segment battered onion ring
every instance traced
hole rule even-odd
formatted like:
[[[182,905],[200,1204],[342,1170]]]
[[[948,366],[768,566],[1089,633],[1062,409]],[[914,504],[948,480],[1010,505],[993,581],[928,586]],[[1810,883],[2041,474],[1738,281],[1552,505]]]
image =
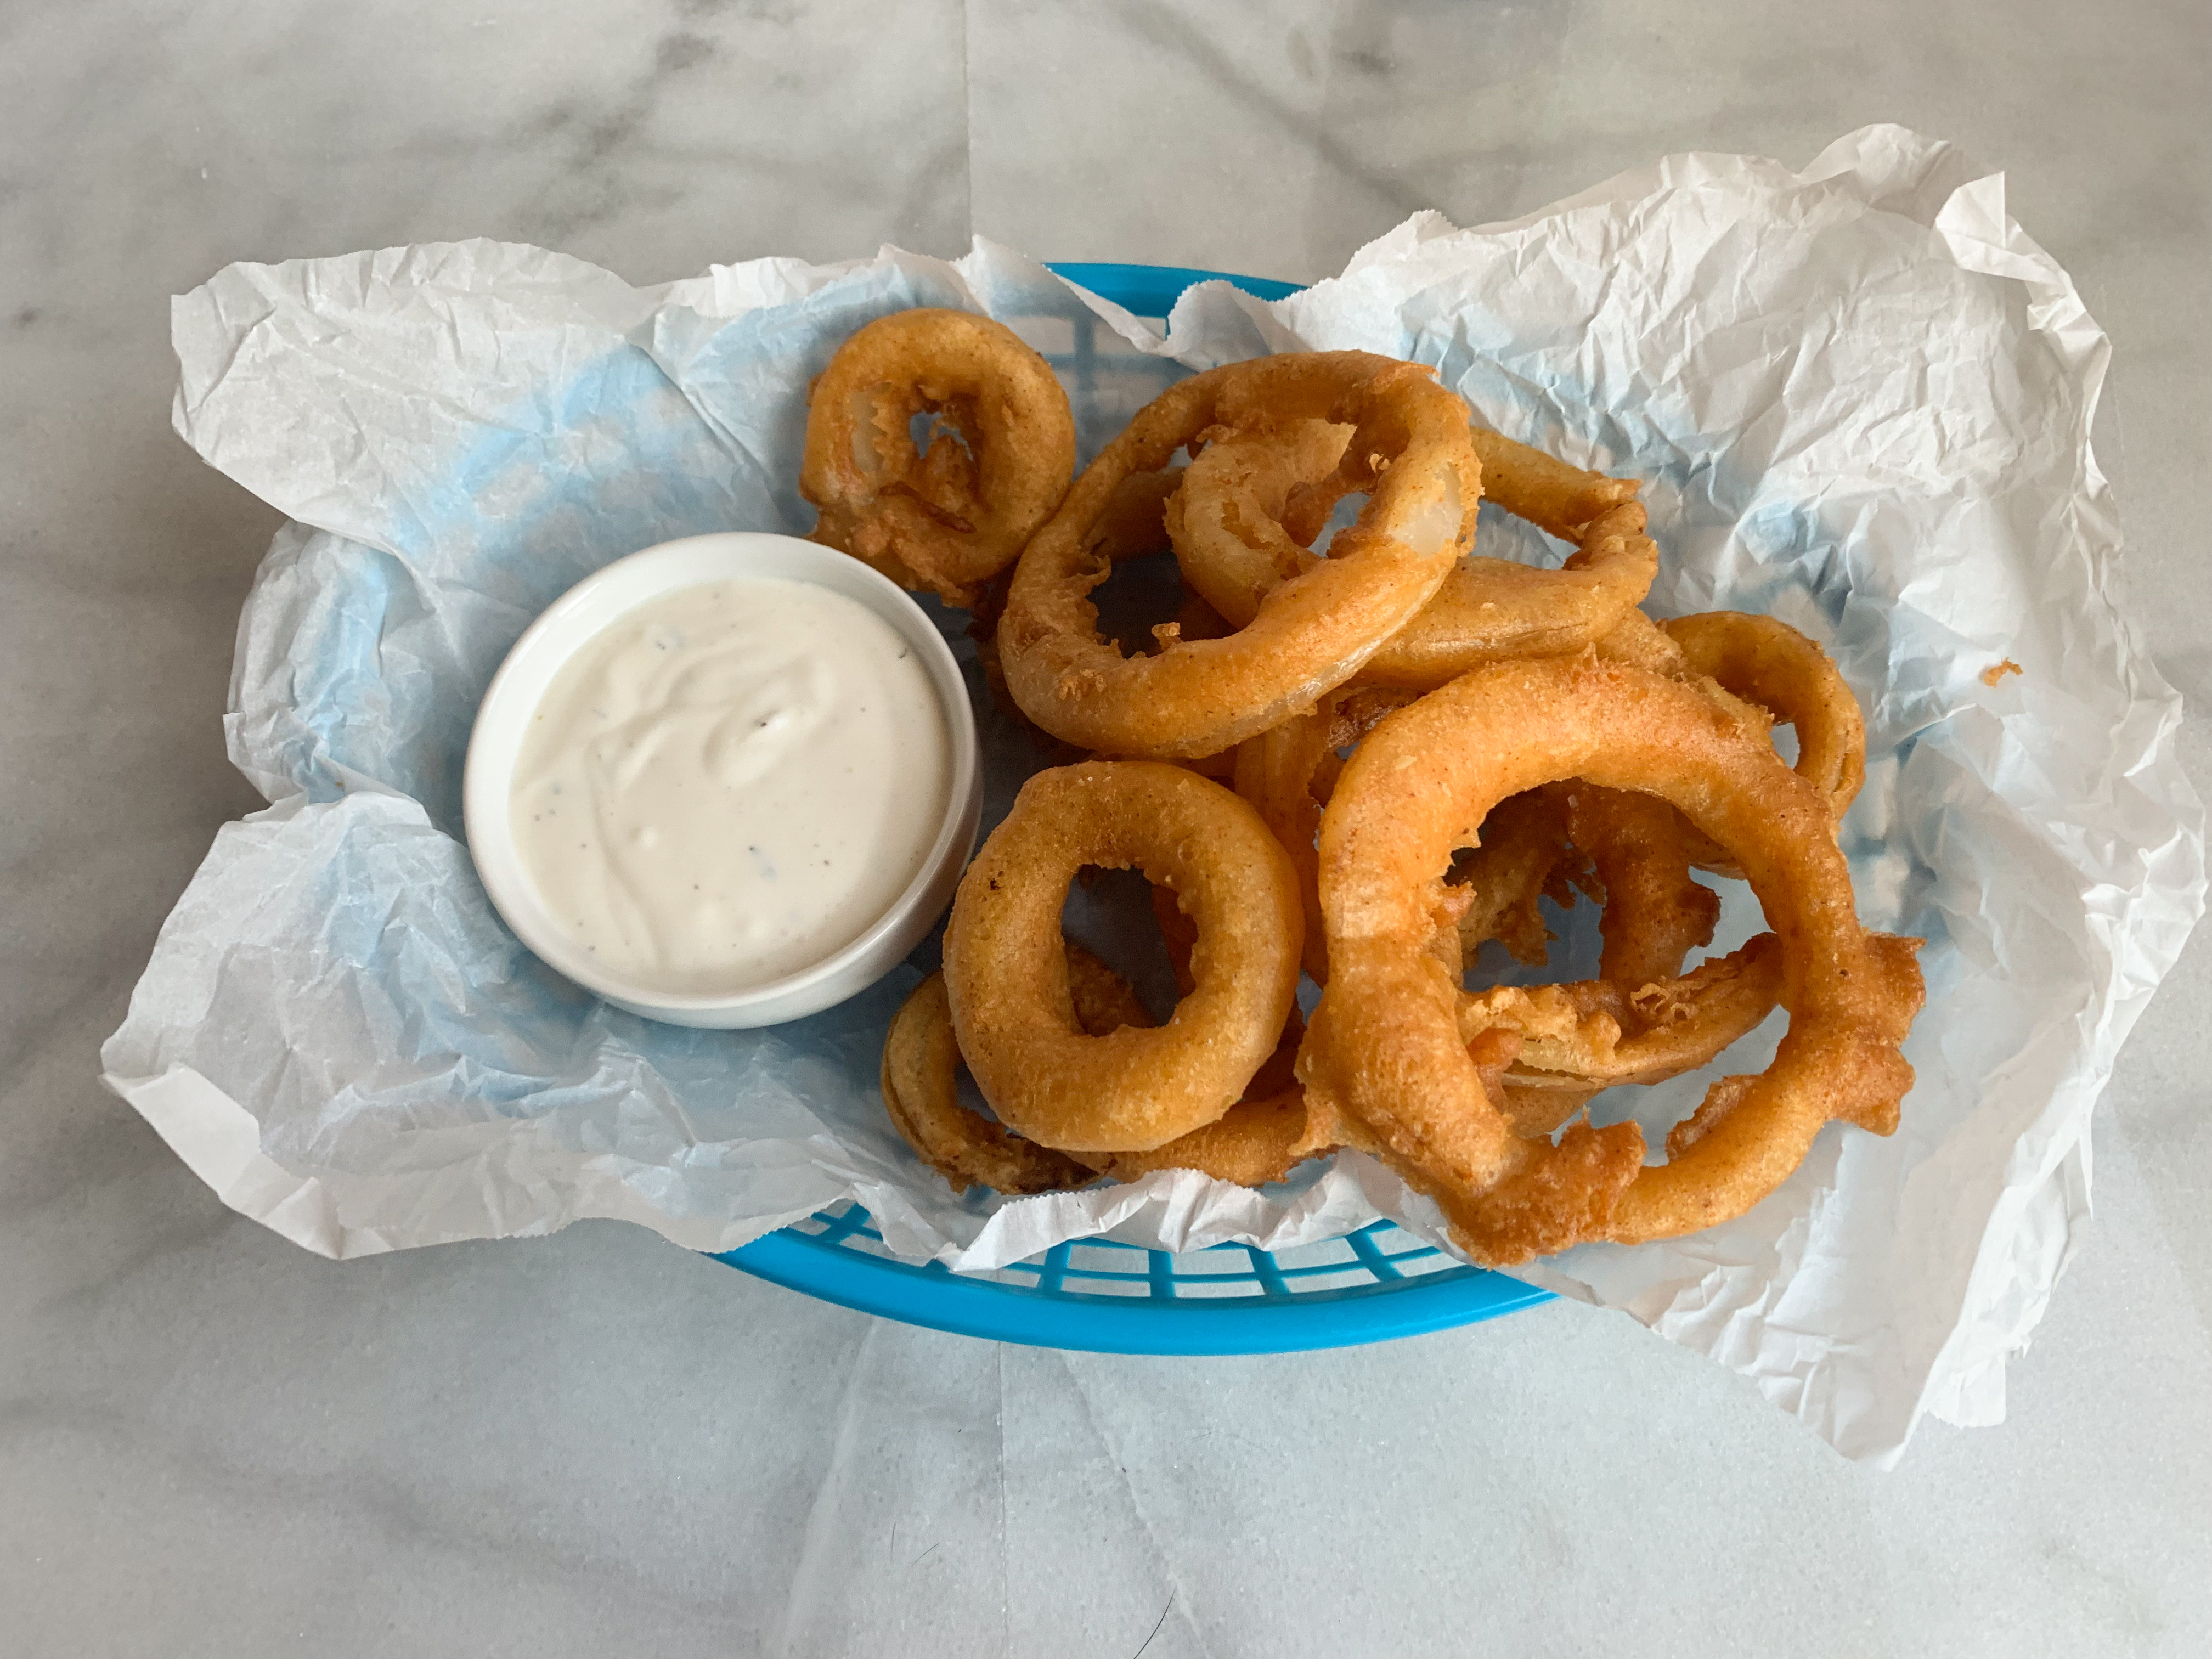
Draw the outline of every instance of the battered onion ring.
[[[1679,817],[1667,804],[1646,796],[1571,782],[1549,785],[1504,800],[1481,823],[1478,848],[1455,856],[1446,890],[1464,885],[1471,902],[1457,925],[1457,959],[1467,966],[1486,939],[1497,936],[1524,963],[1545,961],[1550,937],[1536,903],[1540,896],[1570,904],[1574,887],[1602,902],[1599,978],[1569,984],[1471,994],[1478,1005],[1522,1012],[1513,1023],[1529,1040],[1502,1075],[1503,1108],[1516,1134],[1550,1133],[1605,1087],[1653,1082],[1704,1064],[1765,1018],[1781,988],[1770,939],[1761,938],[1736,957],[1680,976],[1683,957],[1710,942],[1718,910],[1717,896],[1692,879]],[[1571,1013],[1579,1049],[1560,1048],[1557,1020]],[[1440,941],[1438,955],[1450,966],[1453,947]]]
[[[960,1058],[953,1035],[943,975],[934,972],[922,981],[895,1014],[886,1037],[880,1073],[882,1096],[892,1124],[920,1157],[960,1193],[978,1185],[1012,1195],[1078,1188],[1096,1178],[1093,1170],[1051,1149],[1012,1136],[1001,1127],[958,1103],[956,1077]]]
[[[1310,789],[1314,774],[1322,757],[1332,753],[1330,712],[1324,707],[1295,716],[1237,746],[1232,781],[1236,792],[1255,808],[1284,849],[1295,872],[1304,918],[1303,966],[1317,984],[1327,979],[1326,951],[1321,934],[1316,885],[1316,842],[1322,811]]]
[[[1237,746],[1230,779],[1238,793],[1257,810],[1290,858],[1297,872],[1306,921],[1304,969],[1316,983],[1326,982],[1327,965],[1318,909],[1316,843],[1323,805],[1343,763],[1338,751],[1352,746],[1380,720],[1408,700],[1407,694],[1389,689],[1340,689],[1315,707]]]
[[[1645,532],[1646,514],[1641,504],[1630,502],[1607,511],[1583,529],[1576,552],[1559,569],[1545,569],[1504,559],[1470,556],[1457,564],[1428,605],[1369,660],[1360,672],[1364,682],[1430,689],[1481,664],[1510,657],[1553,655],[1579,650],[1603,634],[1620,613],[1633,609],[1647,593],[1657,571],[1657,550]]]
[[[1219,1119],[1148,1152],[1082,1153],[1078,1159],[1113,1179],[1127,1182],[1159,1170],[1183,1168],[1245,1186],[1256,1186],[1283,1179],[1297,1162],[1330,1148],[1305,1146],[1307,1127],[1303,1091],[1292,1076],[1295,1056],[1304,1034],[1304,1024],[1294,1009],[1276,1049],[1251,1080],[1243,1097]]]
[[[1098,1172],[1125,1183],[1163,1169],[1191,1169],[1215,1178],[1252,1188],[1284,1179],[1297,1163],[1334,1148],[1310,1146],[1303,1091],[1295,1085],[1270,1094],[1249,1094],[1220,1118],[1155,1150],[1144,1152],[1084,1155],[1099,1158]]]
[[[1286,532],[1282,523],[1292,491],[1334,474],[1352,435],[1352,428],[1324,420],[1308,420],[1222,435],[1206,447],[1182,472],[1165,512],[1165,529],[1186,584],[1235,626],[1249,623],[1267,593],[1321,560]]]
[[[1383,718],[1414,698],[1418,694],[1401,688],[1353,686],[1340,689],[1328,700],[1330,714],[1329,749],[1314,772],[1310,787],[1314,800],[1325,807],[1344,763],[1341,751],[1352,748]]]
[[[1118,487],[1087,542],[1091,556],[1108,566],[1149,556],[1167,548],[1164,509],[1180,483],[1180,471],[1133,474]],[[968,633],[976,644],[978,659],[994,705],[1031,737],[1037,748],[1060,764],[1081,757],[1084,751],[1052,736],[1031,721],[1008,691],[996,635],[1013,574],[1011,567],[987,586],[971,608],[974,614]],[[1153,628],[1155,652],[1178,640],[1215,638],[1233,631],[1196,594],[1186,594],[1174,620]],[[1233,755],[1224,754],[1200,763],[1207,775],[1226,779],[1232,769]]]
[[[1809,639],[1775,618],[1721,611],[1656,623],[1637,610],[1628,613],[1595,647],[1601,658],[1694,683],[1708,696],[1749,726],[1789,724],[1797,726],[1800,753],[1795,769],[1826,794],[1838,825],[1864,781],[1863,720],[1854,696],[1831,659]],[[1717,844],[1676,815],[1678,834],[1692,865],[1727,877],[1741,878],[1742,870]]]
[[[1831,658],[1814,641],[1775,617],[1723,611],[1667,620],[1658,625],[1681,649],[1688,666],[1737,697],[1770,712],[1776,724],[1794,726],[1800,750],[1794,769],[1826,795],[1834,820],[1839,824],[1865,781],[1863,715],[1855,696]]]
[[[1567,984],[1494,989],[1463,994],[1459,1014],[1462,1030],[1469,1037],[1488,1026],[1506,1026],[1522,1036],[1522,1048],[1504,1078],[1513,1085],[1559,1092],[1656,1083],[1702,1066],[1759,1024],[1774,1006],[1783,988],[1779,940],[1764,933],[1732,954],[1706,962],[1688,974],[1649,982],[1632,992],[1605,978]]]
[[[1634,989],[1677,975],[1687,951],[1710,945],[1719,916],[1720,901],[1714,890],[1693,880],[1680,817],[1665,803],[1648,795],[1578,785],[1565,791],[1569,838],[1590,858],[1593,873],[1605,896],[1599,977]]]
[[[1687,951],[1709,944],[1719,908],[1717,896],[1691,878],[1676,817],[1664,804],[1611,790],[1571,792],[1562,785],[1503,801],[1480,828],[1480,846],[1457,857],[1449,884],[1465,890],[1468,908],[1456,921],[1457,945],[1438,949],[1449,966],[1455,949],[1463,969],[1486,939],[1498,938],[1518,961],[1540,964],[1547,957],[1550,935],[1537,904],[1541,896],[1570,906],[1577,889],[1605,903],[1601,977],[1626,981],[1630,990],[1676,974]],[[1237,746],[1233,785],[1269,824],[1297,868],[1307,915],[1304,970],[1318,985],[1327,980],[1326,945],[1319,915],[1316,842],[1322,811],[1343,763],[1338,754],[1411,697],[1400,689],[1362,687],[1335,692],[1316,708]]]
[[[941,972],[925,978],[893,1018],[882,1062],[883,1094],[891,1121],[915,1152],[959,1193],[979,1184],[1013,1196],[1081,1187],[1101,1176],[1128,1182],[1160,1169],[1185,1168],[1248,1186],[1281,1179],[1304,1154],[1291,1155],[1306,1130],[1302,1094],[1291,1073],[1304,1026],[1294,1012],[1276,1051],[1256,1073],[1246,1095],[1220,1119],[1148,1153],[1090,1153],[1078,1159],[1015,1136],[957,1101],[957,1069],[961,1062]],[[1086,950],[1070,943],[1067,954],[1072,998],[1079,1023],[1088,1036],[1103,1036],[1125,1026],[1148,1029],[1153,1022],[1125,980]]]
[[[1460,1244],[1479,1262],[1507,1266],[1592,1237],[1633,1242],[1693,1231],[1748,1210],[1799,1165],[1820,1127],[1833,1117],[1889,1133],[1913,1074],[1898,1049],[1923,995],[1912,941],[1864,933],[1824,798],[1693,686],[1588,658],[1504,663],[1466,676],[1384,721],[1354,756],[1322,820],[1320,890],[1333,970],[1298,1061],[1315,1124],[1354,1118],[1401,1176],[1438,1197]],[[1765,1074],[1723,1079],[1668,1137],[1669,1164],[1642,1170],[1643,1138],[1634,1125],[1572,1125],[1557,1143],[1515,1136],[1459,1024],[1459,988],[1430,950],[1442,901],[1440,876],[1469,831],[1504,796],[1567,777],[1663,796],[1738,857],[1783,945],[1783,994],[1791,1025]],[[1495,1027],[1477,1030],[1475,1048],[1488,1048]]]
[[[1227,789],[1179,766],[1146,762],[1086,762],[1032,776],[961,881],[945,941],[945,969],[957,1042],[983,1095],[1002,1121],[1027,1138],[1070,1152],[1148,1152],[1222,1116],[1275,1047],[1295,999],[1304,920],[1291,862],[1255,811]],[[1152,882],[1172,888],[1197,924],[1190,967],[1195,984],[1164,1026],[1091,1037],[1079,1031],[1070,1004],[1060,916],[1070,881],[1081,867],[1141,868]]]
[[[1547,960],[1551,936],[1537,902],[1547,896],[1563,906],[1571,903],[1577,887],[1595,898],[1607,896],[1590,871],[1588,855],[1572,842],[1565,794],[1554,789],[1529,791],[1500,802],[1478,828],[1478,846],[1455,856],[1446,884],[1468,890],[1468,908],[1455,923],[1462,970],[1472,963],[1481,945],[1494,937],[1520,963],[1538,965]]]
[[[1457,954],[1463,969],[1485,941],[1497,937],[1519,962],[1541,963],[1551,938],[1537,904],[1541,897],[1570,906],[1577,890],[1605,903],[1601,977],[1626,981],[1630,989],[1676,975],[1687,951],[1710,943],[1718,909],[1717,897],[1692,878],[1673,810],[1645,797],[1558,786],[1503,801],[1480,828],[1478,846],[1456,858],[1448,884],[1464,891],[1468,908],[1456,921]],[[1334,693],[1317,708],[1237,746],[1233,784],[1269,824],[1297,868],[1309,921],[1304,965],[1317,985],[1327,980],[1326,946],[1319,915],[1316,842],[1323,806],[1343,763],[1337,751],[1354,744],[1375,723],[1410,699],[1401,690],[1363,687]],[[1453,951],[1439,948],[1449,966]]]
[[[1099,753],[1159,757],[1209,756],[1278,724],[1345,681],[1430,598],[1472,532],[1480,480],[1462,403],[1419,366],[1349,352],[1286,355],[1226,366],[1177,383],[1144,409],[1079,477],[1060,509],[1023,551],[1000,631],[1000,655],[1011,693],[1035,722],[1059,737]],[[1128,476],[1163,471],[1176,450],[1212,434],[1326,417],[1358,428],[1348,451],[1373,480],[1360,523],[1340,533],[1335,556],[1273,591],[1248,625],[1223,640],[1169,641],[1158,655],[1128,658],[1096,634],[1097,611],[1086,598],[1111,567],[1091,550],[1091,532]]]
[[[954,605],[972,605],[990,579],[1009,566],[1065,495],[1074,464],[1076,435],[1066,396],[1045,361],[1000,323],[960,310],[912,309],[879,318],[848,337],[811,388],[799,489],[821,513],[811,538],[852,554],[910,589],[930,588]],[[909,432],[912,419],[926,412],[944,422],[925,453],[917,454]]]
[[[1558,571],[1487,557],[1462,557],[1425,605],[1359,669],[1362,683],[1429,689],[1486,661],[1510,656],[1558,654],[1581,649],[1602,636],[1643,599],[1657,572],[1657,553],[1633,496],[1638,484],[1577,469],[1493,432],[1474,428],[1470,437],[1482,465],[1484,494],[1502,507],[1578,546]],[[1340,427],[1318,421],[1228,435],[1194,459],[1167,513],[1167,524],[1185,579],[1232,623],[1245,624],[1273,588],[1322,562],[1310,548],[1340,499],[1364,483],[1346,461],[1347,433]]]

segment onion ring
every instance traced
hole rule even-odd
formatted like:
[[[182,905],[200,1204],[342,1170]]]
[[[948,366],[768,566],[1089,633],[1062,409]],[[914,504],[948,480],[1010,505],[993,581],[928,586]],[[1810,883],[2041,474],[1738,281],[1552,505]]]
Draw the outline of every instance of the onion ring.
[[[1384,721],[1351,760],[1322,825],[1320,888],[1333,971],[1298,1060],[1311,1119],[1356,1118],[1401,1176],[1439,1198],[1461,1248],[1485,1265],[1510,1265],[1591,1237],[1637,1242],[1696,1231],[1748,1210],[1798,1166],[1822,1125],[1838,1117],[1884,1134],[1893,1130],[1912,1071],[1898,1050],[1923,996],[1913,942],[1863,931],[1825,799],[1724,710],[1689,685],[1591,657],[1500,664],[1465,676]],[[1429,949],[1443,902],[1439,878],[1468,832],[1504,796],[1565,778],[1662,795],[1740,860],[1781,941],[1783,995],[1791,1024],[1765,1073],[1723,1079],[1668,1137],[1671,1162],[1646,1170],[1636,1125],[1572,1125],[1557,1144],[1515,1135],[1461,1027],[1458,988]]]
[[[1647,534],[1635,483],[1577,469],[1493,432],[1471,428],[1470,439],[1484,469],[1484,494],[1506,510],[1578,545],[1557,571],[1495,558],[1463,556],[1424,607],[1367,660],[1358,676],[1363,683],[1430,689],[1482,663],[1512,656],[1559,654],[1581,649],[1603,635],[1644,599],[1657,573],[1657,550]],[[1362,486],[1360,472],[1346,465],[1347,432],[1324,421],[1231,434],[1193,461],[1167,514],[1167,526],[1187,581],[1234,625],[1249,623],[1268,592],[1323,561],[1309,550],[1342,496]]]
[[[1303,1089],[1294,1080],[1293,1067],[1304,1026],[1294,1008],[1275,1050],[1256,1073],[1241,1099],[1220,1118],[1148,1152],[1081,1153],[1077,1159],[1112,1179],[1128,1182],[1159,1170],[1183,1168],[1249,1188],[1283,1179],[1296,1164],[1329,1148],[1306,1146],[1307,1125]]]
[[[1251,622],[1267,593],[1321,560],[1288,534],[1281,525],[1293,490],[1334,475],[1352,435],[1352,428],[1324,420],[1304,420],[1283,426],[1225,434],[1206,447],[1180,475],[1176,491],[1166,505],[1164,526],[1187,585],[1234,626]]]
[[[1811,639],[1776,617],[1723,611],[1670,619],[1658,625],[1681,649],[1689,669],[1712,680],[1735,696],[1769,711],[1776,724],[1794,726],[1800,750],[1795,769],[1826,795],[1833,818],[1839,824],[1865,781],[1863,715],[1855,695],[1831,658]]]
[[[1691,854],[1685,844],[1680,815],[1650,795],[1577,785],[1565,791],[1569,837],[1590,859],[1594,877],[1605,895],[1599,977],[1635,989],[1677,975],[1688,951],[1710,945],[1719,915],[1719,896],[1691,877]]]
[[[1231,781],[1239,794],[1255,807],[1283,847],[1296,870],[1306,918],[1304,969],[1317,984],[1327,981],[1327,963],[1318,909],[1316,842],[1323,805],[1343,763],[1338,751],[1354,745],[1369,729],[1409,698],[1406,693],[1389,689],[1356,688],[1333,692],[1317,705],[1241,744],[1234,750]]]
[[[951,604],[972,606],[988,582],[1008,566],[1064,496],[1073,469],[1076,435],[1066,394],[1043,359],[1002,324],[967,312],[924,308],[893,313],[866,325],[847,339],[811,386],[799,489],[820,512],[811,539],[851,553],[909,589],[931,588]],[[909,432],[913,418],[924,413],[943,422],[924,453],[917,453]]]
[[[1579,650],[1605,633],[1621,613],[1633,610],[1648,592],[1659,568],[1656,547],[1645,532],[1646,510],[1633,501],[1610,509],[1584,527],[1574,554],[1558,569],[1545,569],[1504,559],[1470,556],[1459,562],[1427,607],[1373,656],[1361,672],[1364,682],[1431,689],[1485,663],[1510,657],[1556,655]]]
[[[880,1073],[882,1095],[891,1122],[916,1153],[959,1194],[979,1185],[1011,1195],[1079,1188],[1097,1177],[1094,1170],[1056,1151],[1017,1137],[958,1102],[957,1090],[957,1052],[942,973],[933,973],[921,981],[898,1010],[886,1035]]]
[[[1022,552],[999,635],[1008,689],[1033,720],[1055,735],[1097,752],[1154,757],[1212,755],[1278,724],[1345,681],[1430,598],[1472,532],[1480,480],[1462,403],[1421,368],[1363,353],[1290,354],[1230,365],[1176,384],[1144,409],[1079,477],[1058,511]],[[1086,598],[1111,567],[1091,550],[1091,533],[1127,477],[1164,470],[1175,451],[1214,433],[1327,417],[1358,428],[1347,453],[1373,480],[1361,522],[1339,534],[1342,551],[1273,591],[1248,625],[1224,639],[1170,641],[1155,656],[1127,657],[1096,633],[1097,611]]]
[[[1504,1077],[1510,1085],[1559,1091],[1653,1084],[1698,1067],[1758,1025],[1773,1008],[1783,988],[1779,939],[1762,933],[1731,955],[1710,960],[1687,974],[1647,983],[1633,993],[1607,979],[1528,988],[1501,988],[1463,994],[1458,1018],[1468,1036],[1492,1025],[1511,1028],[1524,1039],[1520,1053]]]
[[[1239,744],[1234,752],[1233,787],[1255,810],[1282,847],[1294,869],[1304,917],[1303,967],[1316,983],[1325,982],[1328,972],[1317,899],[1316,841],[1322,812],[1310,789],[1314,774],[1323,756],[1333,753],[1330,712],[1324,707],[1297,715]]]
[[[1738,612],[1716,612],[1656,623],[1638,611],[1629,612],[1595,647],[1600,657],[1697,684],[1705,694],[1748,725],[1793,724],[1797,729],[1800,752],[1795,769],[1826,794],[1838,826],[1865,777],[1863,719],[1854,695],[1833,663],[1815,642],[1777,619]],[[1677,815],[1677,830],[1692,865],[1738,879],[1742,871],[1725,851]]]
[[[1102,1176],[1126,1182],[1160,1169],[1185,1168],[1249,1187],[1281,1179],[1305,1152],[1291,1155],[1306,1132],[1303,1094],[1290,1073],[1304,1025],[1294,1012],[1276,1051],[1256,1073],[1247,1095],[1218,1120],[1149,1152],[1088,1153],[1079,1159],[1013,1135],[958,1102],[957,1073],[961,1061],[941,972],[926,977],[897,1012],[887,1036],[882,1066],[884,1099],[892,1122],[916,1152],[959,1193],[979,1185],[1013,1196],[1082,1187]],[[1152,1021],[1124,979],[1089,951],[1071,943],[1067,947],[1070,989],[1079,1023],[1088,1036],[1103,1036],[1124,1026],[1150,1028]]]
[[[945,969],[954,1030],[980,1089],[1002,1121],[1029,1139],[1071,1152],[1148,1152],[1222,1116],[1275,1047],[1295,999],[1304,921],[1291,864],[1257,814],[1231,791],[1180,766],[1148,762],[1086,762],[1032,776],[961,880],[945,942]],[[1197,924],[1190,968],[1195,983],[1164,1026],[1091,1037],[1079,1029],[1070,1001],[1060,917],[1069,883],[1081,867],[1141,868],[1152,882],[1172,888]]]

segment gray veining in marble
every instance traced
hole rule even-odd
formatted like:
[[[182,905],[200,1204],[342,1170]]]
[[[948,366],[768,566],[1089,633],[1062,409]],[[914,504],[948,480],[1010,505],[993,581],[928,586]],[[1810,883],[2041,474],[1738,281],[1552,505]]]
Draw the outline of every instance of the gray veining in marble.
[[[2212,624],[2197,476],[2212,448],[2212,21],[2195,1],[1840,0],[1830,6],[1406,0],[833,3],[194,4],[183,0],[18,0],[0,8],[0,1652],[33,1654],[1098,1654],[1509,1653],[2193,1654],[2212,1650],[2212,1121],[2200,1054],[2212,945],[2196,940],[2123,1056],[2097,1139],[2098,1224],[2011,1382],[2011,1420],[1972,1434],[1931,1425],[1893,1476],[1847,1466],[1732,1377],[1615,1318],[1565,1306],[1387,1348],[1274,1360],[1155,1362],[988,1347],[812,1304],[619,1226],[331,1265],[228,1213],[93,1076],[156,927],[219,823],[258,804],[223,760],[219,724],[235,612],[273,519],[169,435],[166,299],[228,262],[477,234],[543,241],[649,281],[762,252],[838,258],[886,241],[952,253],[973,228],[1047,258],[1146,259],[1311,278],[1420,205],[1470,222],[1515,214],[1674,149],[1752,149],[1800,163],[1850,127],[1899,119],[2010,170],[2013,210],[2073,270],[2117,352],[2102,443],[2130,529],[2130,603],[2164,671],[2191,699],[2184,755],[2206,787]]]

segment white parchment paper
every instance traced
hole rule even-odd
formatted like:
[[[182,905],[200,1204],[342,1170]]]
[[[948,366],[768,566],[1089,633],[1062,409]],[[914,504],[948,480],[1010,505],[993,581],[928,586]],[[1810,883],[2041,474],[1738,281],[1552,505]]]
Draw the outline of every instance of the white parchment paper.
[[[1923,1411],[1968,1424],[2002,1416],[2005,1359],[2025,1346],[2089,1208],[2089,1114],[2122,1042],[2204,904],[2202,813],[2172,755],[2179,706],[2112,604],[2118,526],[2089,438],[2108,348],[2065,275],[2006,215],[2002,179],[1899,128],[1864,129],[1799,173],[1752,157],[1678,155],[1515,222],[1464,231],[1423,214],[1358,253],[1341,276],[1271,306],[1218,283],[1186,293],[1164,333],[988,242],[951,264],[892,250],[839,266],[763,259],[644,290],[556,252],[476,240],[226,270],[174,305],[178,430],[208,461],[288,514],[242,614],[227,730],[231,756],[271,805],[222,831],[167,924],[103,1062],[106,1078],[233,1206],[326,1255],[555,1230],[582,1216],[634,1219],[688,1247],[726,1250],[846,1196],[866,1205],[900,1253],[984,1269],[1097,1233],[1176,1250],[1234,1239],[1280,1249],[1389,1215],[1434,1237],[1432,1209],[1354,1155],[1258,1194],[1174,1171],[1129,1186],[1014,1201],[955,1200],[890,1131],[875,1091],[882,1030],[935,949],[844,1007],[771,1032],[699,1033],[639,1020],[581,994],[522,951],[489,907],[459,837],[459,776],[476,703],[506,649],[541,608],[592,568],[650,543],[715,529],[806,530],[795,486],[807,383],[860,322],[909,305],[958,305],[1005,319],[1049,354],[1070,386],[1085,457],[1186,368],[1285,349],[1361,347],[1433,363],[1491,423],[1583,463],[1640,477],[1664,556],[1655,615],[1727,606],[1778,613],[1826,644],[1868,708],[1869,784],[1844,830],[1867,923],[1925,936],[1929,1002],[1905,1049],[1919,1078],[1893,1138],[1830,1127],[1796,1177],[1741,1220],[1669,1245],[1577,1249],[1528,1276],[1635,1317],[1737,1370],[1851,1456],[1893,1460]],[[972,682],[984,720],[992,822],[1038,757]],[[1710,1073],[1625,1101],[1654,1130],[1694,1103]],[[1485,551],[1559,554],[1486,517]],[[1737,892],[1716,950],[1756,930],[1755,907]],[[1773,1022],[1729,1055],[1741,1071],[1777,1038]],[[1565,921],[1558,965],[1589,945],[1587,921]],[[1989,687],[1981,672],[2008,657],[2025,672]]]

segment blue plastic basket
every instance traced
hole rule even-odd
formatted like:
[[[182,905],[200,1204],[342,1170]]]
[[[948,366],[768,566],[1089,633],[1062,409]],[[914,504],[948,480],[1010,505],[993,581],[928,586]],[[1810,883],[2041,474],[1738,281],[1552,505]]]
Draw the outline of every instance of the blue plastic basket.
[[[955,1274],[937,1263],[919,1267],[890,1255],[865,1209],[847,1204],[716,1258],[765,1279],[842,1306],[956,1334],[1048,1347],[1146,1354],[1218,1354],[1295,1352],[1384,1340],[1491,1319],[1550,1299],[1548,1293],[1496,1273],[1465,1267],[1385,1221],[1338,1239],[1278,1255],[1237,1244],[1178,1255],[1101,1239],[1057,1245],[1040,1258],[988,1274]],[[1199,281],[1224,280],[1264,300],[1288,296],[1297,284],[1185,268],[1103,264],[1055,264],[1053,270],[1144,318],[1164,318],[1182,290]],[[1054,366],[1081,378],[1091,364],[1087,334],[1078,339],[1074,360]]]

